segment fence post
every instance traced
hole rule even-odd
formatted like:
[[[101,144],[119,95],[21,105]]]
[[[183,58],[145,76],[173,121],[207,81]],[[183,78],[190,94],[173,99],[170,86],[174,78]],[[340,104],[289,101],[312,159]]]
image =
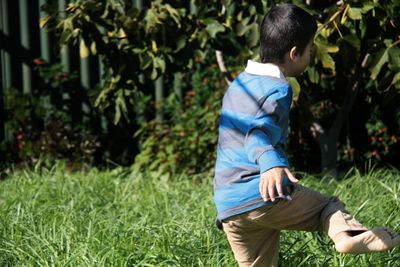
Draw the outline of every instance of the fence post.
[[[140,11],[143,7],[143,0],[132,0],[133,7],[137,8]],[[139,81],[140,83],[144,83],[145,78],[143,74],[140,74],[139,77]]]
[[[82,58],[80,55],[80,80],[82,85],[85,89],[89,89],[90,87],[89,67],[89,56],[85,57],[87,58]],[[79,37],[79,43],[83,41],[82,37]],[[90,44],[86,44],[87,47],[90,47]]]
[[[60,52],[61,63],[63,67],[63,70],[69,73],[71,72],[70,52],[70,49],[68,44],[62,46]],[[58,9],[61,17],[64,18],[66,17],[65,11],[66,7],[66,1],[64,0],[58,0]]]
[[[132,0],[133,6],[140,10],[142,9],[143,4],[142,0]]]
[[[19,3],[20,30],[21,45],[23,49],[30,52],[31,48],[30,46],[29,33],[29,19],[28,4],[28,0],[20,0]],[[22,78],[23,92],[29,95],[32,91],[32,76],[31,69],[28,63],[24,62],[22,62]]]
[[[162,111],[161,105],[164,99],[164,77],[162,74],[154,83],[155,93],[156,113],[156,119],[157,119],[162,122],[164,119],[164,115]],[[143,6],[143,1],[141,0],[132,0],[133,5],[140,10]],[[138,78],[143,79],[143,76]]]
[[[190,14],[197,14],[197,6],[195,4],[194,0],[190,0]]]
[[[90,55],[85,58],[80,57],[80,82],[84,90],[90,90],[91,86],[90,80],[91,82],[91,80],[89,68],[90,68]],[[82,102],[81,103],[81,116],[83,112],[84,113],[88,113],[90,112],[90,108],[89,107],[86,103]],[[79,41],[83,40],[82,36],[81,38],[80,36]],[[89,46],[90,48],[90,44],[86,44],[88,48]],[[86,117],[82,116],[83,120]],[[79,99],[75,100],[78,101],[78,100]]]
[[[48,63],[50,63],[51,58],[50,57],[49,36],[49,34],[47,33],[45,28],[41,28],[40,31],[40,44],[41,58]],[[47,14],[41,10],[41,8],[46,2],[46,0],[39,0],[38,5],[39,3],[39,10],[40,18],[41,18]]]
[[[164,78],[162,74],[155,82],[155,93],[156,111],[156,118],[160,121],[162,122],[164,118],[161,106],[162,102],[164,98]]]
[[[1,101],[2,107],[1,113],[2,111],[5,119],[5,109],[7,108],[7,104],[5,96],[7,92],[12,85],[11,66],[11,58],[10,51],[7,51],[7,48],[9,48],[9,40],[5,40],[10,37],[10,29],[8,21],[8,0],[0,0],[0,31],[4,38],[3,43],[4,48],[0,50],[1,76],[1,85],[0,83],[1,88],[0,93],[2,97]],[[4,136],[4,141],[8,142],[12,142],[13,137],[11,132],[5,124],[5,121],[3,121]]]
[[[174,92],[178,100],[181,107],[182,107],[183,103],[182,102],[183,98],[182,93],[182,72],[176,72],[178,73],[174,73],[174,79],[173,84]]]

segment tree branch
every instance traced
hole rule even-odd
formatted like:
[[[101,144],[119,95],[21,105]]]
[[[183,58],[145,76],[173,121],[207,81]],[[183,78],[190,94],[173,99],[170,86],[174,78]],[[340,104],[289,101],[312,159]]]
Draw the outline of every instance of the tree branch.
[[[229,86],[230,84],[233,80],[233,78],[231,74],[227,69],[224,61],[222,52],[220,50],[216,50],[216,55],[217,61],[220,71],[224,74],[226,82],[227,82]]]

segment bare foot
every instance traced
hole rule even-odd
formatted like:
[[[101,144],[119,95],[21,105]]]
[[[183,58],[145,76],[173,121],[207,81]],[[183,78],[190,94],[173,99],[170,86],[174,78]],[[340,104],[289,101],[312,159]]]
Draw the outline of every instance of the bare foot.
[[[348,235],[335,242],[335,247],[338,252],[344,253],[348,253],[359,254],[364,253],[386,251],[400,244],[400,235],[394,232],[387,228],[383,227],[379,227],[372,230],[366,231],[360,234],[353,236]]]

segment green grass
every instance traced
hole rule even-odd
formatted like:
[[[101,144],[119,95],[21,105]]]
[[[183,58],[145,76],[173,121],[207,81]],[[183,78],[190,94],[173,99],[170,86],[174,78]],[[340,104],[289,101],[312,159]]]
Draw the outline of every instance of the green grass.
[[[212,178],[206,175],[194,177],[180,176],[172,179],[154,174],[135,174],[123,169],[108,171],[100,171],[93,169],[86,173],[66,173],[61,164],[50,170],[21,170],[11,174],[9,178],[0,182],[0,266],[236,266],[235,262],[224,234],[214,227],[215,211],[212,199]],[[368,227],[372,227],[384,224],[400,232],[400,176],[398,172],[379,170],[363,176],[356,173],[340,183],[327,179],[320,181],[308,176],[301,183],[326,193],[339,195],[353,214]],[[317,233],[284,232],[281,238],[281,249],[280,266],[400,266],[400,249],[397,248],[389,252],[357,256],[335,254],[331,241],[325,235]]]

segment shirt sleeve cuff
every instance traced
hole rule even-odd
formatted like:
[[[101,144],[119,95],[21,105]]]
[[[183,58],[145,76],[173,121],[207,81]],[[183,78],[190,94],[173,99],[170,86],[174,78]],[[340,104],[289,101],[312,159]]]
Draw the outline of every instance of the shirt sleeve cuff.
[[[258,163],[260,167],[260,174],[261,174],[267,171],[272,168],[277,167],[288,167],[287,161],[275,150],[269,150],[262,153],[258,160]]]

